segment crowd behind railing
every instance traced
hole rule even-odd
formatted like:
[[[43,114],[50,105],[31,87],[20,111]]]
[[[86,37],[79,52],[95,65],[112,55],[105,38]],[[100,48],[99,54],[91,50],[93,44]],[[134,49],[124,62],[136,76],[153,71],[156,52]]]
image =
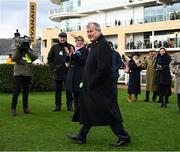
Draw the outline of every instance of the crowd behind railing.
[[[158,48],[162,47],[169,48],[179,48],[180,46],[180,39],[177,39],[177,40],[176,44],[175,41],[171,39],[169,39],[167,40],[162,41],[158,40],[160,41],[156,40],[154,42],[154,46],[152,46],[152,42],[150,40],[144,41],[139,40],[135,42],[134,41],[130,41],[126,43],[126,49],[130,50],[131,49],[148,49],[153,47],[154,48]]]

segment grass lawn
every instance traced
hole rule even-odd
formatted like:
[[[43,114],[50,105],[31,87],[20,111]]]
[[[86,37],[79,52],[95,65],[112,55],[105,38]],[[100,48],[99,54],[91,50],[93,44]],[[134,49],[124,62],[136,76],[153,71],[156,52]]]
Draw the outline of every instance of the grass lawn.
[[[66,136],[67,133],[76,133],[80,127],[79,123],[71,122],[72,112],[67,112],[66,109],[65,103],[63,103],[62,111],[57,113],[52,112],[54,105],[54,92],[48,92],[30,93],[29,106],[33,113],[33,115],[24,115],[22,112],[22,106],[21,95],[19,99],[16,118],[10,115],[11,94],[4,94],[0,93],[0,151],[18,151],[22,150],[31,151],[75,151],[79,150],[103,151],[134,150],[138,151],[142,150],[149,151],[163,151],[167,150],[171,151],[180,151],[180,114],[176,113],[178,112],[175,93],[170,98],[170,102],[167,109],[161,108],[159,104],[150,102],[146,103],[143,102],[144,96],[144,91],[140,97],[140,101],[135,103],[128,103],[126,99],[127,95],[126,90],[120,89],[119,92],[119,103],[124,120],[124,126],[131,136],[132,142],[128,147],[119,147],[115,148],[110,146],[111,143],[117,140],[116,136],[111,131],[109,127],[93,127],[88,134],[87,144],[81,145],[76,144],[69,141]],[[64,95],[63,93],[63,101],[65,101]]]

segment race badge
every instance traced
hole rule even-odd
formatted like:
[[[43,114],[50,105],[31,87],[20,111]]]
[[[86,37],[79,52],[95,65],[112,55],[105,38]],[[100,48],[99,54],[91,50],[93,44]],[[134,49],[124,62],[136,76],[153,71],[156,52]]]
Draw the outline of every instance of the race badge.
[[[61,55],[62,57],[63,54],[62,50],[61,52],[60,50],[59,55]]]
[[[82,88],[83,87],[83,83],[82,81],[79,85],[79,88]]]

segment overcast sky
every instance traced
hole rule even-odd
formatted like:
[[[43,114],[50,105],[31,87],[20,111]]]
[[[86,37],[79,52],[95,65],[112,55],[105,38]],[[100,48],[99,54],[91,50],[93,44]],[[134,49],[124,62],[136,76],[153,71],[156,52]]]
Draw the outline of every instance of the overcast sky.
[[[28,13],[27,9],[28,7],[28,0],[0,0],[0,38],[12,38],[14,33],[18,28],[22,36],[24,35],[28,35],[28,27],[27,29]],[[48,27],[52,27],[59,26],[59,24],[48,19],[48,11],[52,9],[58,8],[58,5],[56,5],[50,2],[50,0],[36,0],[37,4],[37,20],[36,24],[37,28],[37,36],[41,37],[42,29]]]

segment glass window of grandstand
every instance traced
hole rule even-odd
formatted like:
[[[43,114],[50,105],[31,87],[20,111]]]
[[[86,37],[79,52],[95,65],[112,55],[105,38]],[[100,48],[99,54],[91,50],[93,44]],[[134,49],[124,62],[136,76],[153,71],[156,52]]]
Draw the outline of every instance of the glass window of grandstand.
[[[138,49],[148,49],[152,48],[152,42],[150,38],[151,38],[152,34],[152,32],[144,32],[146,33],[141,33],[127,34],[126,37],[126,48],[127,50]]]
[[[180,19],[180,1],[178,0],[174,0],[173,2],[169,2],[169,3],[165,5],[159,4],[147,6],[144,7],[144,22],[147,23],[152,22],[156,22],[170,20],[175,20]]]
[[[68,19],[70,20],[65,20],[61,22],[61,26],[63,30],[64,31],[69,32],[70,31],[74,31],[81,30],[80,21],[79,19]]]
[[[147,32],[141,33],[127,34],[126,37],[126,48],[127,50],[138,49],[147,49],[164,47],[167,48],[180,48],[180,29],[176,29],[178,30],[171,30],[161,31]]]
[[[156,31],[154,34],[154,48],[159,48],[163,46],[163,47],[168,48],[179,48],[180,46],[180,28],[179,30],[175,30],[163,31]]]

